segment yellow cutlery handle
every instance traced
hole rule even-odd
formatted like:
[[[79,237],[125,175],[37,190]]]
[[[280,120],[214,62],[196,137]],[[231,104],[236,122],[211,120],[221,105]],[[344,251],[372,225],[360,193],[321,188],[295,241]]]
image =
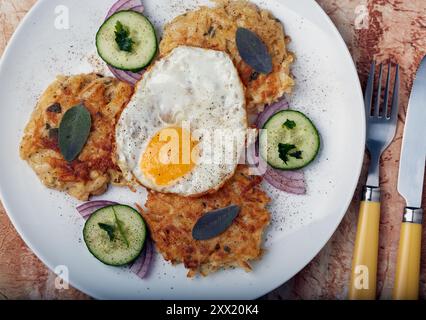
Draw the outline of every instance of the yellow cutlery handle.
[[[352,265],[351,279],[349,291],[349,299],[356,300],[371,300],[376,298],[376,282],[377,266],[378,252],[379,234],[380,212],[380,201],[362,201],[360,205],[356,237]]]
[[[393,293],[393,298],[397,300],[413,300],[418,299],[419,289],[420,260],[421,252],[421,242],[422,232],[421,215],[417,222],[413,221],[406,221],[402,223],[401,227],[396,270],[395,283]],[[410,209],[413,210],[420,210],[420,216],[421,214],[421,209]]]

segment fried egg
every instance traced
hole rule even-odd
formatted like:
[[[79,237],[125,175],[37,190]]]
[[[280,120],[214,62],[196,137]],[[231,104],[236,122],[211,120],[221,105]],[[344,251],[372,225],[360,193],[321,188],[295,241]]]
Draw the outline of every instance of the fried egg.
[[[230,57],[224,52],[193,47],[179,46],[158,61],[147,71],[135,88],[135,92],[116,125],[116,148],[117,162],[125,177],[155,191],[190,196],[200,195],[217,190],[235,171],[237,164],[245,145],[245,136],[247,129],[247,118],[243,85]]]

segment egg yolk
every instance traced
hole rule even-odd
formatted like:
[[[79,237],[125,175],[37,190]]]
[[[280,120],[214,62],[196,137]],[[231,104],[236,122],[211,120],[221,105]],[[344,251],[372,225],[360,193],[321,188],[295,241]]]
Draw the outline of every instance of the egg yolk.
[[[161,130],[154,135],[147,146],[140,162],[140,167],[143,173],[152,179],[156,185],[164,186],[169,184],[188,173],[193,169],[195,165],[192,154],[198,143],[192,140],[189,130],[179,127],[169,127]]]

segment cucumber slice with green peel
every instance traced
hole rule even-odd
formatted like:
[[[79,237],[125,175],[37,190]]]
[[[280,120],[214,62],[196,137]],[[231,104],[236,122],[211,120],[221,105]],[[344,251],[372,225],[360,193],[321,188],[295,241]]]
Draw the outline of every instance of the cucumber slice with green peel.
[[[137,210],[125,205],[112,205],[100,209],[94,212],[86,222],[83,231],[84,240],[90,252],[100,261],[108,265],[119,266],[127,264],[136,259],[140,254],[144,246],[146,235],[146,228],[144,220]]]
[[[102,25],[98,31],[96,37],[96,45],[99,56],[108,64],[118,69],[129,71],[133,71],[140,70],[149,64],[154,58],[157,52],[157,40],[155,30],[151,22],[143,14],[133,11],[119,11],[107,19]]]
[[[260,155],[269,165],[277,169],[286,170],[294,170],[302,168],[306,166],[312,162],[318,154],[320,146],[320,137],[316,128],[310,119],[301,112],[293,110],[282,110],[269,118],[264,125],[260,135],[259,141]]]

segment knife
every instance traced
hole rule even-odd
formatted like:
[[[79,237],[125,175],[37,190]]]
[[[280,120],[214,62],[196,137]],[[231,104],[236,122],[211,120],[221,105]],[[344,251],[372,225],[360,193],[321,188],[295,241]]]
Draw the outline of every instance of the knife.
[[[393,298],[398,300],[417,299],[419,290],[419,282],[422,228],[423,212],[421,207],[426,155],[426,55],[421,62],[415,78],[408,105],[402,144],[398,180],[398,192],[405,198],[406,202],[401,227],[395,281],[393,293]]]

